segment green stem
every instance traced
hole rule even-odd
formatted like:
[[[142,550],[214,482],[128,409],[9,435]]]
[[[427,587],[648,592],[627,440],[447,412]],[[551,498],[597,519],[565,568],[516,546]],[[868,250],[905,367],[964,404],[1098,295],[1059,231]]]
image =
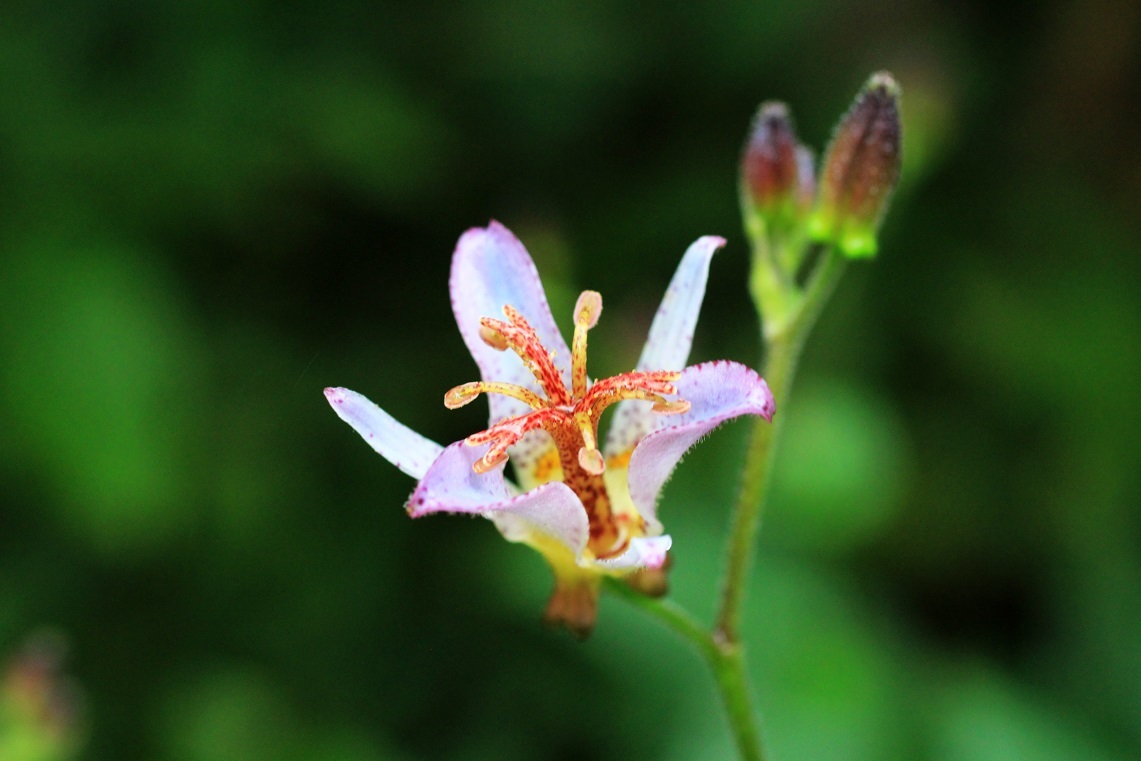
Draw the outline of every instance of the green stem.
[[[753,707],[743,647],[738,636],[741,610],[756,537],[761,521],[763,504],[773,460],[772,456],[785,415],[777,414],[772,424],[758,418],[753,428],[732,523],[720,609],[712,632],[706,630],[688,611],[669,600],[649,598],[614,579],[607,579],[607,589],[662,621],[697,647],[713,672],[742,761],[765,761],[758,715]],[[775,399],[777,413],[784,411],[804,343],[818,314],[846,266],[843,256],[827,249],[804,291],[782,286],[776,272],[755,274],[753,283],[754,295],[768,312],[763,332],[766,350],[763,374]],[[772,293],[783,292],[774,313]],[[762,268],[774,264],[764,261]]]
[[[822,251],[822,259],[795,309],[781,320],[773,320],[764,326],[765,358],[762,373],[774,397],[777,412],[771,424],[759,418],[755,421],[747,450],[740,489],[734,511],[720,607],[716,625],[718,636],[727,643],[737,643],[741,611],[758,530],[760,526],[776,442],[783,424],[789,393],[804,344],[817,316],[845,268],[845,259],[833,250]]]
[[[768,343],[768,350],[762,373],[774,397],[777,412],[771,423],[758,417],[752,425],[737,501],[733,513],[728,552],[722,588],[721,605],[716,625],[719,636],[728,642],[736,642],[738,638],[740,614],[756,536],[761,522],[763,501],[773,460],[772,455],[783,420],[788,388],[794,375],[803,340],[783,335]]]
[[[714,675],[741,758],[745,761],[765,761],[756,714],[752,708],[743,653],[739,645],[722,641],[703,627],[688,611],[668,599],[650,598],[614,579],[606,579],[606,590],[623,599],[658,619],[694,645],[705,659]]]
[[[686,610],[669,599],[649,597],[633,589],[626,584],[614,578],[606,578],[605,587],[607,591],[654,616],[696,646],[707,659],[713,659],[716,655],[717,645],[708,631]]]
[[[717,642],[718,657],[709,661],[718,684],[740,757],[744,761],[765,761],[765,752],[761,737],[758,716],[752,705],[747,671],[742,648],[737,643]]]

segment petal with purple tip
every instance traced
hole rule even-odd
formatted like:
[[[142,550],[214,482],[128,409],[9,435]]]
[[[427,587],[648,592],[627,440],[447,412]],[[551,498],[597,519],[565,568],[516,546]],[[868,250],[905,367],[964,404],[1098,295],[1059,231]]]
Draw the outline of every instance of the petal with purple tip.
[[[504,305],[511,305],[532,325],[545,347],[555,353],[554,361],[568,386],[570,381],[570,352],[555,323],[534,263],[525,248],[507,228],[493,220],[486,228],[473,228],[460,237],[452,262],[450,284],[452,306],[461,334],[485,381],[513,383],[538,391],[536,380],[517,355],[510,351],[499,351],[485,343],[480,336],[480,319],[486,317],[502,319]],[[510,397],[496,394],[489,396],[490,419],[493,424],[506,417],[523,413],[528,409],[524,403]]]
[[[359,393],[343,388],[326,388],[324,392],[328,401],[338,416],[352,427],[372,448],[405,473],[417,479],[422,478],[444,448],[399,423],[378,406]]]
[[[669,285],[652,323],[647,340],[636,369],[652,371],[669,370],[679,371],[684,368],[692,345],[694,332],[705,293],[710,263],[714,253],[725,244],[725,240],[717,236],[704,236],[696,241],[688,248]],[[654,427],[655,416],[651,411],[651,405],[645,402],[627,401],[617,406],[607,438],[605,450],[608,456],[629,450]]]
[[[770,421],[775,410],[775,403],[765,381],[752,369],[734,362],[718,361],[688,367],[676,383],[680,397],[690,402],[690,408],[686,413],[670,416],[657,416],[657,428],[640,442],[631,455],[628,475],[630,496],[640,515],[649,523],[656,523],[656,502],[661,489],[680,459],[691,446],[721,423],[746,414],[759,415]]]
[[[597,565],[614,570],[632,570],[642,568],[657,569],[662,567],[666,561],[667,553],[673,542],[668,535],[650,537],[638,537],[631,539],[628,547],[624,552],[613,558],[594,561]]]
[[[439,512],[478,514],[493,520],[507,540],[531,543],[546,537],[557,540],[579,558],[589,538],[589,525],[585,511],[580,500],[571,489],[561,482],[552,482],[517,496],[512,496],[501,467],[483,474],[473,471],[474,462],[486,453],[489,445],[471,446],[462,441],[448,446],[432,465],[410,497],[407,508],[412,518]]]

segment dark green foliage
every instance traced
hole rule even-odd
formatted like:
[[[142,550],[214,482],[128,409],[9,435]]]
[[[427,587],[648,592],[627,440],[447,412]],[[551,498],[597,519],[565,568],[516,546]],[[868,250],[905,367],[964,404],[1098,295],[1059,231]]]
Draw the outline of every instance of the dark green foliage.
[[[580,287],[601,290],[607,309],[590,342],[594,376],[630,369],[664,287],[687,244],[702,234],[724,234],[692,359],[757,359],[735,183],[741,141],[759,101],[780,98],[794,109],[800,139],[819,148],[868,72],[889,68],[904,88],[905,169],[873,263],[853,265],[815,332],[792,404],[745,624],[774,759],[961,761],[1136,758],[1141,751],[1141,523],[1138,185],[1136,23],[1102,2],[1015,4],[717,2],[657,9],[637,3],[135,3],[10,3],[0,37],[0,656],[45,624],[65,633],[87,707],[90,761],[727,758],[730,741],[702,664],[663,628],[609,599],[585,646],[538,625],[551,579],[537,554],[503,542],[485,521],[407,518],[400,508],[413,483],[373,453],[327,408],[320,389],[340,384],[365,393],[424,434],[446,443],[481,428],[481,409],[446,412],[442,393],[476,375],[449,314],[446,270],[461,231],[495,217],[513,229],[534,253],[561,321]],[[729,426],[688,457],[666,490],[662,511],[675,541],[674,594],[702,615],[710,612],[744,427]]]

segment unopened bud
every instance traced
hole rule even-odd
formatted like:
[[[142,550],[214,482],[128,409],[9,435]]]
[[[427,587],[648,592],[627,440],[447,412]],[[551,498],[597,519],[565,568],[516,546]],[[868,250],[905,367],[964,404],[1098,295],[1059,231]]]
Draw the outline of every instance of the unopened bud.
[[[900,89],[891,74],[880,72],[871,77],[837,127],[822,165],[818,204],[810,224],[810,234],[815,240],[835,243],[848,257],[871,257],[877,252],[875,235],[899,178],[901,162],[901,124],[899,111]]]
[[[787,106],[779,102],[772,101],[762,103],[755,118],[741,161],[741,188],[746,214],[755,215],[764,223],[765,229],[779,233],[787,230],[797,224],[807,211],[812,201],[814,183],[811,152],[798,142]]]

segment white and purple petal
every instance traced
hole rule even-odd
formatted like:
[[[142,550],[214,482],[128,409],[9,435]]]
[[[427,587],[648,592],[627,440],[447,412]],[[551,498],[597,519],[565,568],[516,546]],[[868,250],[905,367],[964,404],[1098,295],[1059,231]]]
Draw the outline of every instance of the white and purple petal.
[[[630,458],[628,480],[630,496],[637,510],[649,525],[657,525],[656,504],[660,490],[685,452],[697,441],[723,422],[747,414],[759,415],[770,421],[775,410],[775,404],[767,383],[753,370],[736,362],[716,361],[686,368],[676,383],[679,396],[692,405],[686,413],[668,416],[656,415],[656,430],[648,434],[635,448]]]
[[[520,495],[513,496],[500,467],[483,474],[475,473],[473,466],[490,445],[472,446],[462,441],[448,446],[432,465],[410,497],[406,508],[413,518],[435,513],[454,513],[477,514],[492,519],[506,538],[511,541],[530,541],[540,535],[556,540],[567,547],[576,558],[580,557],[589,539],[589,526],[586,513],[580,500],[571,489],[561,482],[551,482]]]
[[[693,243],[686,251],[668,287],[652,323],[647,340],[637,366],[638,370],[655,371],[668,370],[681,371],[686,365],[705,292],[710,264],[714,253],[725,244],[725,240],[717,236],[704,236]],[[651,411],[651,405],[645,402],[625,401],[616,408],[608,434],[605,449],[608,456],[628,451],[653,429],[655,415]]]
[[[510,351],[499,351],[487,345],[479,336],[480,318],[504,319],[504,305],[513,306],[532,325],[544,346],[555,353],[554,361],[566,384],[570,383],[570,352],[555,323],[533,260],[518,239],[500,223],[491,220],[487,228],[471,228],[460,238],[453,257],[450,278],[451,302],[460,332],[485,381],[513,383],[538,391],[538,386],[533,376],[517,355]],[[510,397],[494,394],[488,397],[492,425],[505,417],[523,413],[528,409],[524,403]]]
[[[417,479],[422,478],[428,471],[431,465],[444,450],[442,446],[424,437],[398,422],[378,406],[362,395],[346,388],[326,388],[324,392],[328,401],[338,416],[352,427],[372,448],[405,473]]]
[[[713,254],[727,242],[719,236],[703,236],[693,243],[686,251],[668,287],[650,328],[647,340],[637,366],[637,370],[682,370],[686,366],[708,279],[708,272]]]
[[[652,569],[661,568],[665,563],[668,551],[672,545],[672,538],[667,535],[649,537],[638,537],[631,539],[628,547],[624,552],[613,558],[594,561],[594,564],[612,570],[633,570],[645,568]]]

